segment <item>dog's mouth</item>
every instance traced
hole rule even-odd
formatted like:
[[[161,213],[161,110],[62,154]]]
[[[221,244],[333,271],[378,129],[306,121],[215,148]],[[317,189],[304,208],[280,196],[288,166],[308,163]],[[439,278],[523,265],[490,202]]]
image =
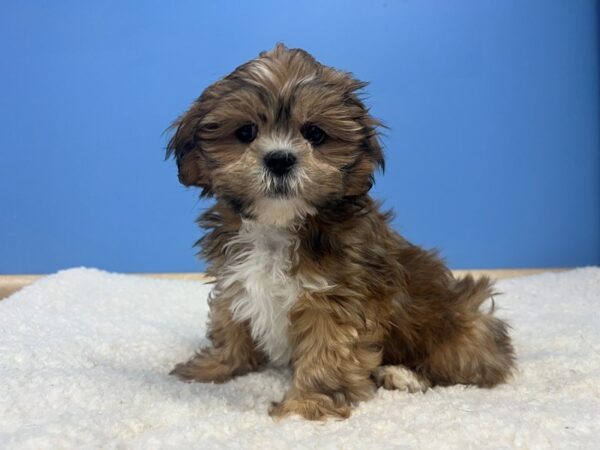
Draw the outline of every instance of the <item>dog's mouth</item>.
[[[290,181],[284,178],[277,178],[268,186],[266,191],[267,197],[274,198],[282,198],[289,197],[293,194]]]
[[[266,197],[271,198],[278,198],[278,199],[295,197],[298,196],[300,189],[300,182],[297,175],[295,173],[291,173],[279,176],[274,176],[267,173],[263,178],[263,190]]]

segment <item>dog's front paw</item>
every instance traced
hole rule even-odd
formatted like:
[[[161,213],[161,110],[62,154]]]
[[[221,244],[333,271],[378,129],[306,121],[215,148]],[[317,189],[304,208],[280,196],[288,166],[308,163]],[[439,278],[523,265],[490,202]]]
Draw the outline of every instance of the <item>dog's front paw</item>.
[[[344,419],[349,417],[351,412],[351,406],[341,399],[337,401],[327,395],[314,393],[310,394],[294,394],[287,397],[281,402],[273,402],[269,410],[269,415],[275,419],[280,419],[292,415],[299,415],[305,419],[310,420],[323,420],[330,418]]]
[[[177,364],[170,374],[175,376],[184,381],[193,382],[191,381],[209,383],[207,382],[223,383],[232,378],[234,369],[231,365],[224,362],[219,358],[217,353],[213,350],[203,350],[188,361],[184,363]]]

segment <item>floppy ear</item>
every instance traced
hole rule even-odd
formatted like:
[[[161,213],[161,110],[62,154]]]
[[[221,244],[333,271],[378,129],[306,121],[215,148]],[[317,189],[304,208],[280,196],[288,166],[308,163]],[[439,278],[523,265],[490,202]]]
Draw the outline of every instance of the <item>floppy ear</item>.
[[[166,158],[174,155],[177,163],[180,182],[186,186],[197,186],[202,188],[202,196],[212,196],[211,166],[215,163],[202,147],[204,134],[215,131],[215,123],[203,124],[204,120],[215,107],[221,97],[228,89],[225,79],[218,81],[207,88],[196,100],[185,114],[176,120],[171,127],[175,131],[167,146]]]
[[[383,152],[379,137],[380,134],[377,128],[387,128],[382,122],[370,116],[367,112],[363,121],[363,125],[367,131],[367,137],[364,143],[365,149],[371,160],[374,165],[373,169],[375,170],[379,169],[383,172],[385,169],[385,161]]]
[[[372,187],[374,183],[374,172],[379,169],[383,171],[385,167],[385,163],[383,153],[378,134],[377,127],[385,126],[375,119],[371,117],[365,109],[365,115],[361,122],[366,135],[361,145],[361,153],[358,159],[350,166],[345,168],[347,173],[346,180],[346,187],[345,196],[360,196],[366,194]]]
[[[199,132],[199,125],[202,117],[197,101],[183,116],[176,120],[172,126],[176,130],[168,143],[166,157],[175,156],[178,169],[179,177],[180,182],[186,186],[197,186],[202,187],[206,191],[210,190],[210,182],[204,153],[200,145]]]

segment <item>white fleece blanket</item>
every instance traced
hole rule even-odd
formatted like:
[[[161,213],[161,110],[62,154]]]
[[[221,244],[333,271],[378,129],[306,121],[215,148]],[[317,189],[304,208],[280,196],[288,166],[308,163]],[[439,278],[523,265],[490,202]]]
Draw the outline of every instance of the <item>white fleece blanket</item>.
[[[435,388],[423,394],[380,390],[375,398],[358,406],[349,420],[313,423],[293,418],[276,423],[266,414],[270,401],[281,399],[290,382],[290,372],[270,369],[244,376],[223,385],[182,383],[168,374],[174,364],[186,359],[205,341],[206,297],[210,287],[198,282],[158,280],[81,268],[63,271],[45,278],[0,303],[0,448],[69,448],[78,447],[129,448],[282,448],[326,449],[331,448],[600,448],[600,267],[501,281],[498,286],[505,294],[496,298],[500,315],[511,322],[520,370],[512,382],[490,390],[464,387]]]

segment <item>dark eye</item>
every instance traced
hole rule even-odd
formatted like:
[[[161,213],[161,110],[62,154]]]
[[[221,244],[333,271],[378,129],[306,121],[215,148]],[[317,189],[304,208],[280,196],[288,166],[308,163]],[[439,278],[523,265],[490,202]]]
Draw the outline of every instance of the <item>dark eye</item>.
[[[211,123],[213,122],[209,123],[203,124],[201,128],[205,131],[214,131],[218,130],[219,126],[219,124],[217,123]]]
[[[324,142],[326,138],[326,133],[322,129],[315,125],[307,124],[302,127],[301,132],[304,138],[311,142],[314,145],[318,145]]]
[[[246,124],[236,130],[235,134],[238,139],[243,143],[250,143],[256,138],[257,132],[257,126],[254,124]]]

